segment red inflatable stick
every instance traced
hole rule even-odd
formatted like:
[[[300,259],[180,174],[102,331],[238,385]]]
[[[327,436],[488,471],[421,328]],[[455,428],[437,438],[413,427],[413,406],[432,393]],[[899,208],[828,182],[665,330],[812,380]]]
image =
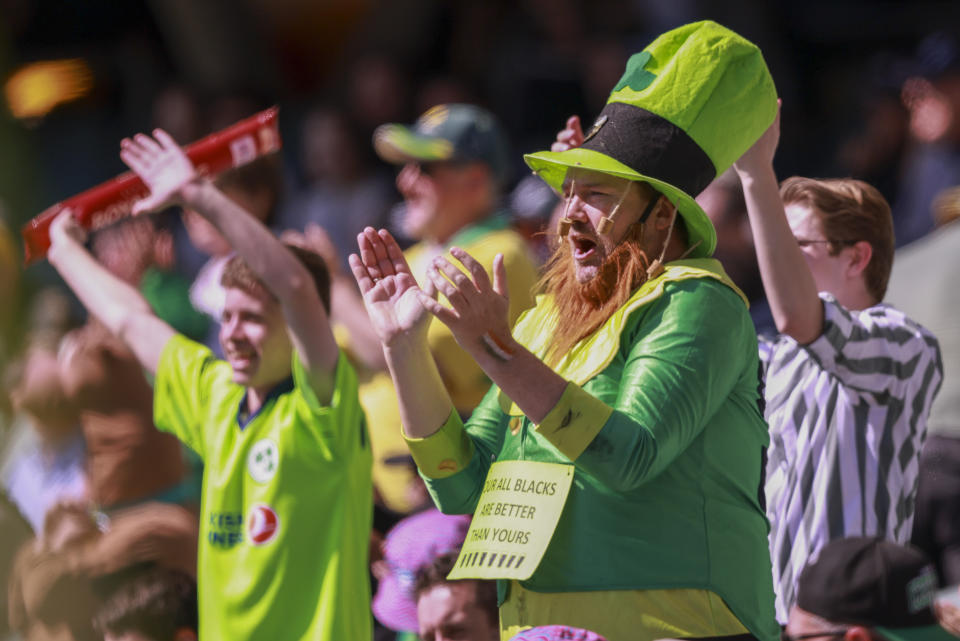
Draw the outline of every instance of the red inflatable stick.
[[[44,258],[50,245],[49,227],[54,218],[65,209],[70,209],[81,226],[88,230],[100,229],[130,214],[134,202],[148,195],[149,191],[137,175],[132,172],[126,172],[106,182],[51,206],[27,223],[21,231],[24,242],[25,264]],[[185,152],[201,175],[213,176],[230,168],[246,164],[260,156],[279,150],[282,145],[277,122],[278,108],[272,107],[187,146]]]

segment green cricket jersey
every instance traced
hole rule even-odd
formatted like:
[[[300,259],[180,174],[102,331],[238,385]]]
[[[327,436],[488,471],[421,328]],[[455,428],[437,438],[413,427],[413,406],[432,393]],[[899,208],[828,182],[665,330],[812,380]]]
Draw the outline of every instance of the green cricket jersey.
[[[371,455],[364,416],[358,403],[356,374],[345,358],[338,359],[334,390],[329,407],[321,404],[310,386],[303,366],[294,354],[292,379],[278,385],[255,415],[244,417],[245,388],[232,382],[230,364],[215,358],[208,348],[177,335],[165,345],[156,374],[154,410],[156,426],[178,436],[201,456],[204,462],[198,565],[200,638],[208,641],[254,639],[363,641],[371,638],[371,624],[367,550],[372,517]]]

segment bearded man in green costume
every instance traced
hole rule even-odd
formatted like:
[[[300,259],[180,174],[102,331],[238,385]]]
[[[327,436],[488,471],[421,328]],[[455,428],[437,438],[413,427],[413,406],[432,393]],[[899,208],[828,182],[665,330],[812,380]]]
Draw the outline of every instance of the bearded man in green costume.
[[[507,321],[508,294],[502,258],[494,259],[492,283],[479,263],[457,247],[450,251],[467,272],[438,257],[428,275],[446,302],[436,301],[419,289],[395,242],[386,231],[366,230],[350,263],[379,336],[399,397],[404,436],[437,505],[446,513],[475,513],[474,524],[491,517],[501,530],[521,524],[505,541],[524,553],[510,556],[507,546],[476,554],[468,551],[489,532],[472,530],[454,573],[498,578],[502,639],[530,626],[561,624],[594,630],[611,640],[732,637],[771,640],[777,637],[762,490],[763,453],[769,438],[759,405],[757,344],[744,297],[712,258],[716,233],[693,197],[753,144],[773,120],[777,109],[775,88],[757,47],[714,22],[700,22],[669,31],[633,57],[598,120],[576,148],[527,155],[527,164],[566,199],[560,245],[541,284],[542,295],[511,331]],[[495,384],[464,426],[446,395],[424,337],[429,313],[443,321]],[[524,501],[489,503],[488,496],[512,489],[547,493],[561,505],[554,517]],[[527,573],[512,572],[529,557],[537,560]],[[506,468],[514,481],[503,483]]]

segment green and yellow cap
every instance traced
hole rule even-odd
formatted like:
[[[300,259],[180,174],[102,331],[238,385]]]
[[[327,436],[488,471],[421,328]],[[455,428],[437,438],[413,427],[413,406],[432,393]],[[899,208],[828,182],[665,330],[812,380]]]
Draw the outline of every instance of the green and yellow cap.
[[[382,159],[393,164],[402,164],[410,162],[484,162],[498,179],[504,178],[508,167],[509,155],[507,139],[499,123],[492,113],[475,105],[451,103],[434,106],[421,115],[412,126],[393,123],[379,126],[374,133],[373,142],[375,150]]]
[[[699,241],[692,257],[711,256],[716,246],[716,233],[710,220],[693,198],[752,146],[773,122],[777,111],[777,93],[759,48],[736,33],[710,20],[684,25],[662,35],[628,61],[626,71],[612,91],[605,106],[580,147],[561,152],[539,152],[523,156],[530,168],[559,193],[569,168],[583,168],[649,184],[673,203],[684,220],[691,245]]]

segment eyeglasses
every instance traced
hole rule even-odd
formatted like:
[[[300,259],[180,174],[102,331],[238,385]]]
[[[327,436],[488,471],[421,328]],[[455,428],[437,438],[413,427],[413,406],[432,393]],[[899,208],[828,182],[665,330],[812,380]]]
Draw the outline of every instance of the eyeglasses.
[[[847,633],[847,628],[842,630],[836,630],[811,633],[807,633],[796,635],[788,635],[785,630],[780,632],[780,641],[802,641],[807,639],[820,638],[842,637]]]
[[[801,248],[816,244],[833,244],[847,246],[855,244],[858,241],[846,240],[838,240],[816,239],[806,239],[796,238],[797,245]]]

